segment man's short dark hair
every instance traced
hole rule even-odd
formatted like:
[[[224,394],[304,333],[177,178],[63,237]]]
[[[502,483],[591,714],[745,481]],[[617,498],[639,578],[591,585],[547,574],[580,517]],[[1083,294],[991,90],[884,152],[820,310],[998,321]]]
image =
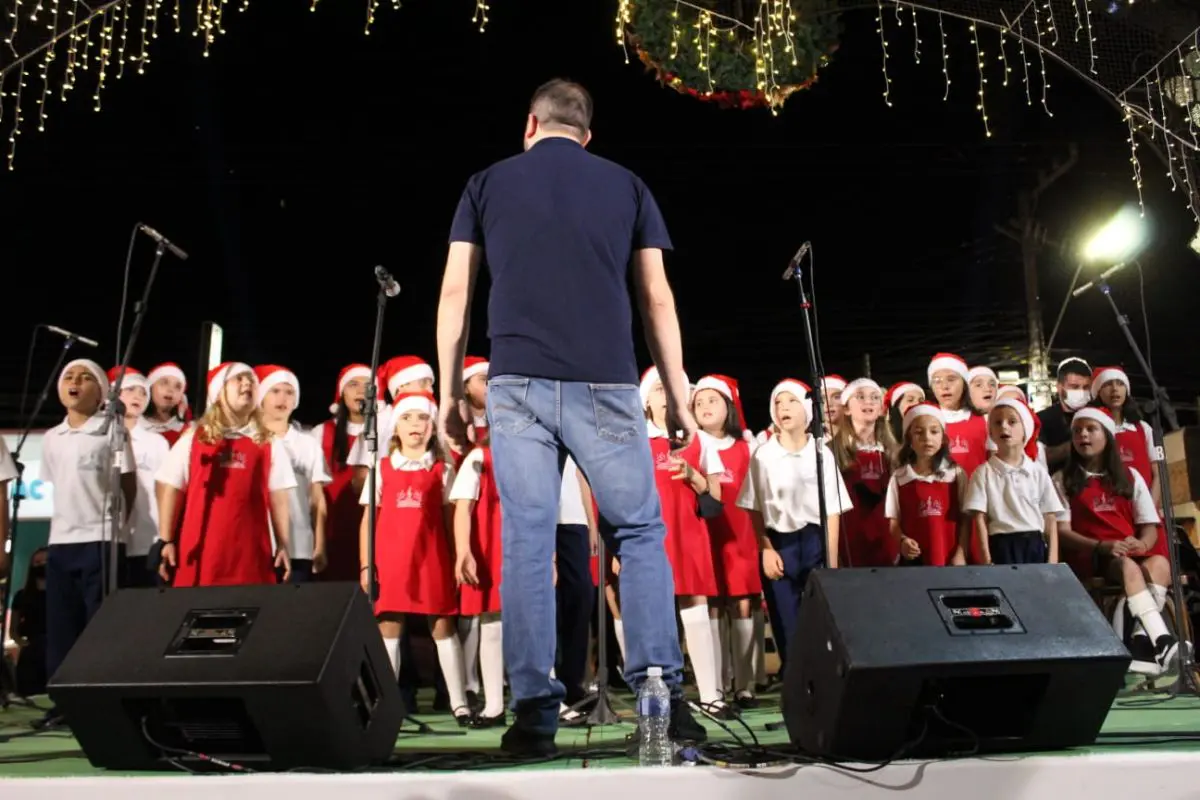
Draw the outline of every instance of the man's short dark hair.
[[[559,130],[570,133],[581,139],[586,136],[590,128],[593,109],[593,101],[587,90],[580,84],[562,79],[554,79],[540,86],[534,93],[530,106],[530,113],[536,117],[540,125],[550,130]]]
[[[1070,375],[1075,375],[1090,378],[1092,374],[1092,369],[1083,359],[1076,357],[1071,357],[1059,363],[1057,370],[1057,380],[1060,382]]]

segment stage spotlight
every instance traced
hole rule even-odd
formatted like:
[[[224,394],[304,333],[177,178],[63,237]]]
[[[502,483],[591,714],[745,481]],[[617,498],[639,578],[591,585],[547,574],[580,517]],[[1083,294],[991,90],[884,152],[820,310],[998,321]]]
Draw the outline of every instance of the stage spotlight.
[[[1147,224],[1138,208],[1131,206],[1122,209],[1085,241],[1080,255],[1084,262],[1115,264],[1124,263],[1134,258],[1144,249],[1147,239]]]

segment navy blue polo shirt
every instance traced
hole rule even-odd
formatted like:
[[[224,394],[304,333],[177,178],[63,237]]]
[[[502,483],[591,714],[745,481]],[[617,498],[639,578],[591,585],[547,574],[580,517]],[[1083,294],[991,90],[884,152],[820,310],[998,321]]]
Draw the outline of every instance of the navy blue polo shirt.
[[[587,152],[578,142],[559,136],[542,140],[523,153],[499,162],[469,179],[451,226],[450,242],[470,242],[483,248],[492,283],[489,303],[490,373],[573,381],[637,384],[638,378],[632,335],[632,308],[627,283],[632,252],[646,248],[672,248],[660,210],[645,184],[629,170]]]

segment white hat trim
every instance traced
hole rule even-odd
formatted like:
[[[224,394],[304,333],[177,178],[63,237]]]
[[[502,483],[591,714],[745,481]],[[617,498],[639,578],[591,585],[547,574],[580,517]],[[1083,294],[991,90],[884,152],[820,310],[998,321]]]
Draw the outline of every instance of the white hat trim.
[[[258,382],[251,366],[241,362],[235,362],[230,364],[218,373],[209,383],[206,396],[209,406],[216,403],[226,383],[243,373],[247,373]]]
[[[390,376],[388,383],[388,391],[395,394],[402,385],[415,381],[425,379],[434,380],[435,376],[431,366],[425,363],[421,363],[406,368]]]
[[[465,382],[480,374],[485,374],[488,372],[490,364],[486,361],[474,364],[473,364],[473,365],[464,369],[462,379]]]
[[[694,393],[703,390],[712,390],[716,391],[730,401],[734,400],[732,389],[725,381],[709,376],[705,376],[696,383]]]
[[[1115,436],[1116,432],[1115,421],[1103,411],[1097,408],[1091,407],[1086,407],[1076,412],[1072,419],[1072,425],[1076,421],[1082,419],[1089,419],[1095,421],[1107,430],[1111,435]]]
[[[846,405],[851,397],[861,388],[872,388],[878,391],[882,394],[883,390],[876,382],[868,378],[858,378],[848,383],[842,391],[839,398],[842,405]]]
[[[1091,384],[1091,395],[1093,399],[1097,398],[1100,390],[1104,384],[1113,381],[1119,381],[1123,383],[1128,394],[1132,392],[1130,381],[1126,372],[1117,368],[1107,368],[1100,371],[1093,380]]]
[[[925,416],[929,416],[935,418],[941,425],[944,429],[946,425],[945,415],[939,407],[929,403],[923,402],[915,405],[906,411],[903,417],[902,424],[902,432],[905,436],[908,430],[918,417]]]
[[[280,384],[288,384],[292,386],[295,392],[297,406],[299,404],[300,396],[300,388],[297,376],[289,370],[280,370],[271,374],[259,382],[257,393],[257,403],[261,405],[269,390],[273,387]]]
[[[1004,397],[997,400],[989,411],[989,415],[999,408],[1010,408],[1016,411],[1022,423],[1024,434],[1024,440],[1023,444],[1028,444],[1032,438],[1034,431],[1033,416],[1028,406],[1017,398],[1009,397]]]
[[[932,360],[927,370],[927,377],[931,383],[935,373],[941,371],[950,371],[960,376],[965,382],[969,382],[970,372],[965,363],[961,359],[953,357],[941,357]]]
[[[164,378],[174,378],[180,381],[185,392],[187,388],[187,382],[186,377],[180,368],[173,366],[160,366],[151,370],[146,376],[146,381],[149,386],[152,386],[160,380]]]

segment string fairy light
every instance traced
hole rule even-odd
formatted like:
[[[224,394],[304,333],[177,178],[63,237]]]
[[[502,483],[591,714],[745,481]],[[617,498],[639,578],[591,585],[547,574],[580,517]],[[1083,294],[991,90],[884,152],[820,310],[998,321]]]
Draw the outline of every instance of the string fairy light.
[[[480,32],[485,32],[489,20],[488,15],[490,8],[486,0],[476,0],[474,12],[472,18],[472,23],[477,25]],[[399,8],[399,0],[396,0],[396,7]]]
[[[913,51],[914,63],[919,65],[921,62],[921,48],[922,40],[920,37],[920,30],[918,24],[918,20],[915,7],[912,7],[912,17],[911,22],[913,30]]]
[[[68,36],[68,46],[67,61],[65,66],[63,80],[59,96],[60,102],[65,102],[67,95],[75,86],[75,75],[78,53],[77,48],[79,35],[77,29],[77,25],[79,5],[79,0],[73,0],[70,25]]]
[[[1094,75],[1098,74],[1095,66],[1097,58],[1094,47],[1096,40],[1093,33],[1091,14],[1090,0],[1079,0],[1083,5],[1085,16],[1085,35],[1087,39],[1089,54],[1089,70]]]
[[[632,25],[632,18],[633,0],[619,0],[615,23],[615,36],[617,44],[622,47],[626,64],[630,63],[628,48],[626,45],[626,37],[625,33],[627,26]]]
[[[1144,216],[1145,210],[1142,188],[1143,184],[1140,164],[1137,152],[1139,146],[1137,142],[1135,125],[1132,110],[1127,104],[1123,104],[1123,110],[1129,133],[1127,141],[1130,145],[1131,153],[1130,159],[1133,170],[1133,180],[1135,184],[1138,196],[1138,201],[1142,216]]]
[[[25,86],[26,70],[25,62],[21,62],[19,69],[13,116],[13,124],[8,138],[9,146],[7,158],[7,167],[10,172],[14,170],[14,166],[17,142],[22,132],[21,124],[23,120],[22,101]]]
[[[111,50],[111,41],[112,23],[111,16],[112,8],[104,12],[102,19],[100,35],[98,45],[98,54],[97,58],[99,62],[98,80],[93,96],[94,105],[92,109],[96,112],[102,111],[101,96],[106,86],[107,74]]]
[[[1006,36],[1008,29],[1004,27],[999,28],[999,61],[1001,62],[1003,73],[1002,86],[1007,88],[1009,84],[1009,77],[1011,70],[1006,51]]]
[[[1036,37],[1042,88],[1041,95],[1041,103],[1047,115],[1053,117],[1053,113],[1049,109],[1047,103],[1047,93],[1049,86],[1046,73],[1044,53],[1042,38],[1041,26],[1038,14],[1038,7],[1035,2],[1032,5]]]
[[[12,48],[14,39],[16,38],[19,31],[21,8],[21,0],[14,0],[14,4],[8,15],[12,20],[12,26],[9,34],[5,40],[5,44]]]
[[[1159,106],[1162,112],[1165,124],[1166,118],[1167,101],[1162,87],[1160,69],[1156,64],[1154,71],[1154,78],[1153,85],[1148,76],[1144,80],[1144,85],[1146,97],[1147,110],[1151,118],[1155,118],[1154,97],[1154,88],[1158,88]],[[1174,143],[1172,139],[1165,126],[1156,126],[1162,131],[1164,143],[1166,149],[1167,175],[1171,182],[1171,188],[1173,192],[1177,190],[1178,186],[1175,175],[1175,158]]]
[[[120,24],[119,41],[117,57],[117,72],[116,77],[118,81],[123,78],[126,59],[127,33],[128,19],[130,9],[129,2],[118,4],[115,8],[115,13],[119,14],[120,18]]]
[[[1079,0],[1071,0],[1075,21],[1074,41],[1078,43],[1080,38],[1080,34],[1083,30],[1083,26],[1082,15],[1079,6]]]
[[[44,132],[46,128],[46,121],[49,115],[46,109],[46,103],[51,90],[51,84],[49,72],[51,64],[57,58],[59,4],[57,0],[52,3],[51,20],[49,27],[52,32],[52,37],[50,41],[50,46],[46,48],[42,62],[39,78],[42,84],[42,90],[39,97],[38,106],[38,112],[39,116],[38,127],[39,132]]]
[[[1029,71],[1029,63],[1025,46],[1025,39],[1021,17],[1017,16],[1017,37],[1020,56],[1023,68],[1023,82],[1027,106],[1031,106],[1032,102]]]
[[[1186,115],[1188,129],[1191,136],[1193,149],[1200,153],[1200,143],[1198,139],[1195,108],[1193,106]],[[1180,74],[1185,76],[1190,74],[1181,45],[1176,47],[1175,52],[1178,62]],[[1200,28],[1193,34],[1194,38],[1190,53],[1200,53]],[[1197,102],[1197,98],[1193,97],[1193,103]]]
[[[375,20],[375,13],[379,5],[379,0],[367,0],[367,7],[366,20],[364,30],[364,35],[369,36]]]
[[[971,24],[969,28],[976,55],[976,62],[979,80],[977,109],[980,113],[984,125],[985,137],[990,138],[992,134],[990,128],[986,105],[985,87],[987,82],[985,60],[985,55],[980,42],[979,33],[976,24]]]
[[[141,29],[141,48],[139,53],[135,58],[137,65],[137,71],[139,75],[145,75],[145,68],[149,61],[150,21],[155,12],[156,6],[155,0],[144,0]]]
[[[310,0],[310,12],[316,12],[318,4],[321,0]]]
[[[173,18],[174,28],[174,32],[177,34],[181,32],[182,25],[181,18],[181,4],[182,0],[174,0]]]
[[[680,36],[679,21],[679,4],[677,1],[671,13],[671,42],[668,60],[672,64],[678,57]]]
[[[892,103],[890,99],[890,88],[891,82],[888,70],[888,44],[884,28],[882,0],[877,0],[877,14],[876,19],[877,27],[882,49],[882,70],[884,81],[884,86],[883,97],[887,106],[892,107]]]
[[[1053,34],[1053,40],[1050,45],[1052,48],[1058,46],[1058,31],[1055,19],[1051,0],[1045,0],[1044,6],[1047,16],[1047,34]]]
[[[943,14],[938,12],[938,21],[942,61],[942,69],[945,89],[944,93],[943,102],[949,99],[951,80],[948,68],[948,51],[946,35],[944,27],[944,19]]]

